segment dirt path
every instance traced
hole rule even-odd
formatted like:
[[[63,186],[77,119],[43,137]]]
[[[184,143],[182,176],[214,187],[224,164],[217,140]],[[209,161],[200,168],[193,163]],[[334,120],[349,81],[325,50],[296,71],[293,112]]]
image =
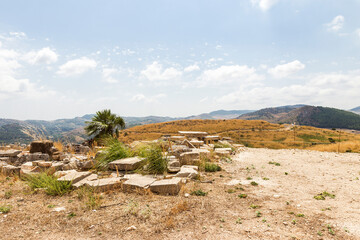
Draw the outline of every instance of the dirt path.
[[[101,206],[107,206],[94,211],[85,209],[84,200],[79,200],[77,191],[63,197],[51,197],[41,193],[29,194],[23,182],[12,179],[0,179],[0,205],[11,205],[11,211],[6,214],[0,214],[0,228],[2,232],[0,239],[173,239],[360,239],[360,155],[351,153],[346,154],[326,153],[302,150],[277,150],[244,148],[234,157],[232,162],[222,162],[223,171],[212,173],[203,173],[201,181],[189,182],[178,196],[169,196],[126,194],[116,190],[101,195]],[[191,195],[185,198],[185,193],[190,193],[195,190],[201,190],[207,193],[206,197]],[[325,196],[325,200],[315,200],[314,196],[325,191],[336,196]],[[54,207],[65,207],[66,211],[52,212]],[[12,192],[11,197],[5,198],[5,192]],[[136,230],[126,231],[129,226],[135,226]]]

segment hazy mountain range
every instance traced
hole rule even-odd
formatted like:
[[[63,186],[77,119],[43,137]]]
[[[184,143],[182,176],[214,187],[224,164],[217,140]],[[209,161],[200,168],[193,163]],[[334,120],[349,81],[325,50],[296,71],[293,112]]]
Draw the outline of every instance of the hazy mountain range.
[[[235,118],[253,120],[263,120],[275,123],[291,123],[296,122],[297,124],[328,128],[343,128],[356,129],[360,130],[360,116],[352,112],[360,113],[360,107],[355,108],[347,111],[331,108],[318,107],[302,105],[293,105],[262,109],[257,111],[253,110],[221,110],[185,117],[174,118],[170,117],[155,116],[137,117],[123,117],[127,127],[146,124],[188,119],[231,119]],[[65,140],[73,142],[80,142],[85,140],[86,136],[83,129],[85,125],[85,121],[90,121],[94,114],[88,114],[81,117],[77,117],[70,119],[60,119],[52,121],[36,120],[25,120],[25,121],[10,119],[0,119],[0,143],[15,143],[13,142],[27,143],[31,141],[35,138],[48,138],[56,140]]]

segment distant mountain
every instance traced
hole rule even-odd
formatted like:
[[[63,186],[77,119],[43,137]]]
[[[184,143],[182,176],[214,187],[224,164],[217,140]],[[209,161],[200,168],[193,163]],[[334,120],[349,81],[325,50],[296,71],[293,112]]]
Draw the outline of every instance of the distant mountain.
[[[253,110],[219,110],[208,113],[204,113],[199,115],[195,115],[184,118],[185,119],[201,119],[208,120],[227,119],[233,119],[243,114],[249,113],[255,111]]]
[[[322,128],[340,128],[360,130],[360,116],[354,113],[348,111],[332,108],[324,107],[306,106],[298,107],[298,104],[296,107],[292,106],[279,107],[279,108],[262,109],[258,111],[238,117],[238,119],[242,119],[255,120],[255,119],[268,121],[274,123],[295,123],[300,125],[304,125],[317,127]]]
[[[77,117],[70,119],[60,119],[52,121],[36,120],[27,120],[23,121],[11,119],[0,119],[0,143],[13,143],[17,142],[22,143],[28,143],[35,139],[43,138],[57,140],[65,140],[71,142],[83,142],[87,137],[84,131],[85,122],[91,120],[94,114],[88,114],[81,117]],[[127,128],[139,125],[179,120],[187,118],[177,118],[157,116],[147,116],[145,117],[123,117],[126,123]],[[246,110],[234,110],[230,111],[224,110],[220,110],[205,114],[188,117],[191,119],[229,119],[250,111]]]
[[[351,111],[355,113],[360,114],[360,106],[355,108],[354,108],[349,111]]]

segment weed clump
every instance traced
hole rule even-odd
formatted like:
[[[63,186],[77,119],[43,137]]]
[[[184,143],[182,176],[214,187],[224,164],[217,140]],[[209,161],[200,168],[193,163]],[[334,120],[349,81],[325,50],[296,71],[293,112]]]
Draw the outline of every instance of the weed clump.
[[[146,166],[146,171],[151,174],[161,174],[167,171],[167,161],[165,157],[163,155],[161,146],[157,144],[150,144],[140,152],[140,157],[144,157]]]
[[[45,172],[39,174],[26,176],[24,179],[28,185],[32,190],[39,189],[44,189],[45,193],[52,196],[61,196],[71,191],[72,189],[72,185],[71,181],[58,181],[56,177]]]
[[[325,200],[327,196],[328,197],[329,197],[333,199],[335,198],[335,195],[333,194],[331,194],[325,191],[323,192],[318,194],[314,196],[314,199],[319,200]]]
[[[238,197],[241,198],[246,198],[247,196],[247,194],[239,194]]]
[[[9,212],[10,212],[11,208],[10,206],[0,206],[0,213],[4,213],[5,214]]]
[[[202,196],[206,196],[207,194],[207,192],[205,192],[200,189],[198,190],[193,191],[192,190],[191,195]]]
[[[133,156],[133,154],[129,148],[124,144],[116,139],[112,138],[107,138],[109,139],[104,140],[107,149],[96,158],[96,168],[100,170],[102,170],[106,169],[109,163],[116,160],[125,158]]]
[[[205,172],[212,172],[221,171],[221,167],[219,165],[212,163],[210,163],[206,162],[204,168],[205,168]]]
[[[92,210],[100,208],[101,204],[101,196],[95,192],[95,189],[87,186],[82,186],[84,187],[79,188],[76,192],[78,196],[78,199],[83,201],[85,205],[85,206],[88,210]]]
[[[258,183],[254,181],[253,180],[250,184],[253,186],[258,186]]]

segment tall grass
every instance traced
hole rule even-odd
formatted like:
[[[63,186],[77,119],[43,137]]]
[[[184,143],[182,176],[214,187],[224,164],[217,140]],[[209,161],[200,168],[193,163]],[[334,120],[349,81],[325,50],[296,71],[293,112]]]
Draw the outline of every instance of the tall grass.
[[[105,143],[107,149],[96,158],[96,167],[98,170],[102,170],[106,169],[108,164],[113,161],[120,159],[131,157],[134,155],[132,151],[124,144],[116,139],[112,138],[108,138]]]
[[[67,181],[58,181],[56,177],[45,172],[33,175],[27,175],[24,179],[29,186],[32,190],[39,189],[44,189],[45,193],[49,195],[55,196],[59,195],[61,196],[71,191],[72,189],[72,183]]]
[[[143,144],[138,146],[135,150],[136,155],[145,159],[145,163],[143,164],[147,167],[141,171],[148,173],[153,174],[161,174],[167,171],[167,162],[166,157],[163,156],[163,151],[162,146],[156,143],[151,143],[153,144]]]

